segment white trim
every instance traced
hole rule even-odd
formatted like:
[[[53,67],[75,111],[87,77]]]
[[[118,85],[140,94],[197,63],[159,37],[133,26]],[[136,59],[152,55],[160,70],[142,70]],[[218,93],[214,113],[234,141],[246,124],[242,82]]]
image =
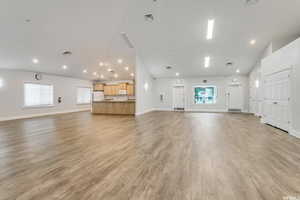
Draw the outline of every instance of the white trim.
[[[155,108],[154,111],[174,111],[174,109],[172,108]]]
[[[297,131],[291,128],[290,127],[290,131],[289,134],[300,139],[300,131]]]
[[[135,112],[135,116],[138,116],[143,115],[150,112],[152,112],[156,109],[151,108],[151,109],[146,110],[142,112],[136,113]]]
[[[34,114],[24,115],[12,117],[4,117],[0,118],[0,121],[8,121],[12,120],[23,119],[39,117],[47,116],[52,115],[62,114],[78,112],[86,111],[90,111],[92,109],[88,108],[84,108],[86,109],[75,109],[63,111],[56,112],[52,112],[39,114]]]

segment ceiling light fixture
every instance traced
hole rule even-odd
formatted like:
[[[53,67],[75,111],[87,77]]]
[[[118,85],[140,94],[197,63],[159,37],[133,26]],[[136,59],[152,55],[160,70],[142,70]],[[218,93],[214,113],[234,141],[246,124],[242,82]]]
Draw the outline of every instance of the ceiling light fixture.
[[[117,63],[118,62],[120,64],[124,63],[123,62],[123,60],[122,59],[118,59]]]
[[[127,67],[123,68],[127,71],[129,70],[129,67]]]
[[[65,71],[68,67],[67,65],[63,65],[62,67]]]
[[[177,71],[175,75],[178,77],[180,75],[179,71],[178,73]]]
[[[114,74],[114,78],[118,78],[118,74]]]
[[[207,40],[211,40],[213,37],[213,33],[215,20],[214,19],[210,19],[211,20],[208,20],[207,35]]]
[[[2,88],[4,84],[4,82],[1,78],[0,80],[0,88]]]
[[[130,76],[134,77],[134,73],[131,73]]]
[[[88,72],[85,68],[83,71],[83,73],[87,73]]]
[[[251,46],[252,45],[256,44],[256,39],[255,41],[254,39],[250,41]]]
[[[108,72],[112,72],[113,70],[110,68],[107,69]]]
[[[104,79],[104,75],[102,73],[100,77],[102,79]]]
[[[208,56],[204,58],[206,59],[205,60],[204,67],[207,68],[210,66],[210,57]]]
[[[240,73],[240,70],[238,69],[237,68],[236,73]]]
[[[32,61],[34,64],[38,64],[39,62],[39,60],[35,58],[33,58]]]
[[[104,66],[104,64],[105,63],[101,62],[100,61],[99,66],[103,67],[101,66]]]
[[[93,75],[96,76],[99,74],[96,72],[94,72]]]

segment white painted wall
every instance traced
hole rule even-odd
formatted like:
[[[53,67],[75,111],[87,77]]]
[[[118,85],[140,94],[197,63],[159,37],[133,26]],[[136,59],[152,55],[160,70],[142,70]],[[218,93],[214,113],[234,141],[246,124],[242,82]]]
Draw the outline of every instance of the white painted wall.
[[[0,69],[0,81],[1,79],[3,84],[0,88],[0,120],[14,119],[19,118],[35,116],[58,113],[86,110],[90,109],[90,105],[77,105],[77,87],[81,86],[88,87],[92,87],[92,83],[86,80],[82,80],[59,76],[48,75],[44,74],[42,80],[38,81],[34,80],[33,73],[20,71]],[[50,84],[54,86],[54,106],[45,108],[24,108],[24,96],[23,86],[24,82],[41,83]],[[62,97],[62,103],[58,104],[57,101],[57,97]]]
[[[155,109],[160,110],[173,110],[173,86],[176,84],[184,84],[185,90],[185,111],[218,111],[222,112],[227,111],[227,98],[228,98],[226,94],[228,85],[235,79],[242,84],[243,88],[244,103],[243,110],[244,112],[248,112],[248,77],[242,76],[237,77],[209,77],[189,78],[181,79],[181,80],[173,78],[161,78],[155,80],[155,92],[154,99]],[[204,105],[194,104],[193,96],[194,96],[193,86],[197,86],[198,85],[212,85],[217,87],[217,100],[216,104],[210,104]],[[164,95],[164,100],[160,102],[160,95]],[[207,83],[203,83],[203,80],[207,80]]]
[[[139,57],[136,57],[136,71],[135,75],[136,79],[136,115],[139,115],[152,111],[154,106],[153,102],[154,90],[154,86],[153,79],[151,75],[142,61]]]

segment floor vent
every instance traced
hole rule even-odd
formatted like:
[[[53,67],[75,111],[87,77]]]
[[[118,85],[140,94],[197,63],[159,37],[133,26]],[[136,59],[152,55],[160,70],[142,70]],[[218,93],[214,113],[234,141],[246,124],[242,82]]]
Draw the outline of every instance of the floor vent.
[[[228,112],[235,113],[241,113],[243,111],[240,109],[228,109]]]

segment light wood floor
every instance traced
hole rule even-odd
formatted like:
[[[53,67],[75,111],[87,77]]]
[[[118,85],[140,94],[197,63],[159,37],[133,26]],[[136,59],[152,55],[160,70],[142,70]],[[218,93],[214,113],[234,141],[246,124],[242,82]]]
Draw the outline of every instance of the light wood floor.
[[[284,196],[300,196],[300,140],[290,136],[285,133],[268,126],[260,124],[258,119],[251,115],[212,113],[187,113],[155,112],[135,118],[128,116],[94,116],[86,112],[78,113],[0,123],[0,200],[9,200],[136,200],[282,200]]]

